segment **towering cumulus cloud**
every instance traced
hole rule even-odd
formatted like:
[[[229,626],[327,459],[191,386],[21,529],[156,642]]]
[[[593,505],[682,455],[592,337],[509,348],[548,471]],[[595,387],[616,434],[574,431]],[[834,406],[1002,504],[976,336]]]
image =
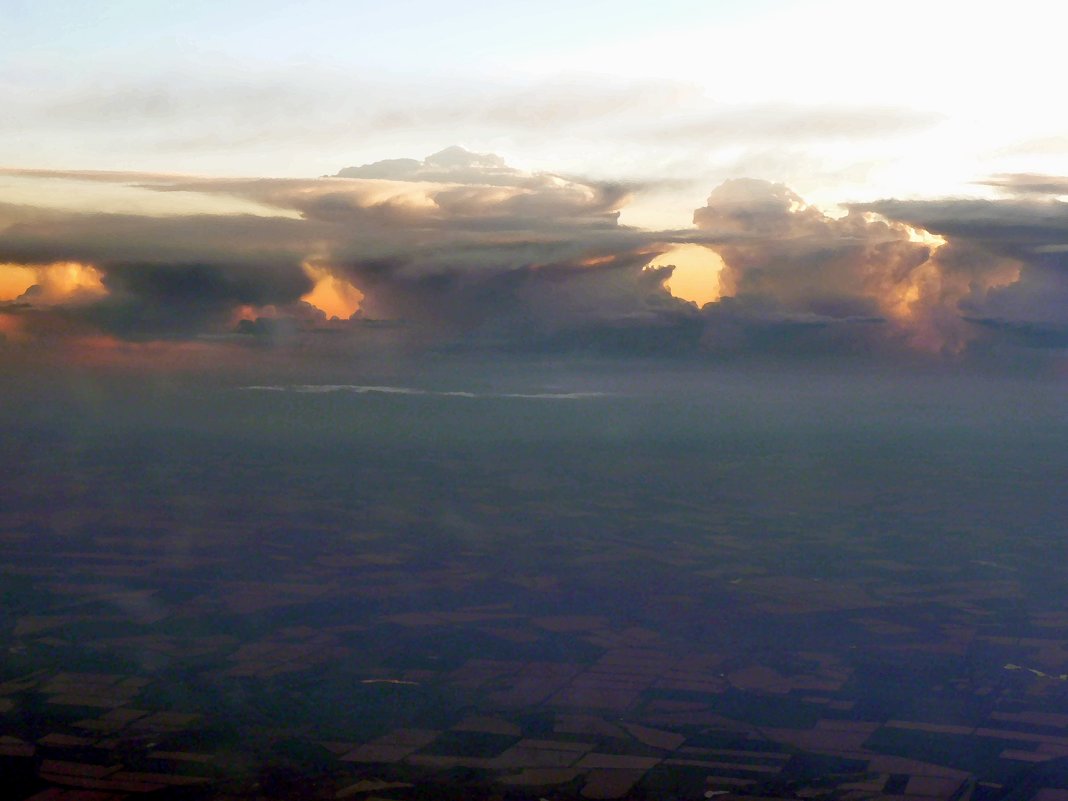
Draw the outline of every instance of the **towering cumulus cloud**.
[[[673,354],[756,352],[769,353],[962,354],[1000,342],[1053,347],[1068,346],[1068,270],[1062,182],[1042,176],[1004,176],[990,183],[1011,194],[1003,200],[885,201],[854,205],[838,218],[807,204],[784,185],[748,179],[726,181],[693,216],[694,227],[653,231],[620,224],[620,211],[640,186],[520,171],[497,157],[452,147],[421,160],[394,159],[349,168],[319,179],[204,178],[153,174],[20,172],[20,180],[114,185],[142,201],[197,198],[213,211],[89,212],[52,206],[0,206],[0,277],[0,291],[21,275],[18,291],[8,290],[0,315],[24,336],[97,332],[119,340],[261,341],[266,336],[307,343],[307,334],[330,331],[355,344],[372,328],[417,347]],[[671,295],[666,285],[673,268],[649,266],[680,243],[702,245],[720,256],[719,298],[701,308]],[[342,311],[326,308],[320,288],[328,283],[351,301]]]
[[[0,219],[8,223],[0,233],[0,260],[44,267],[63,261],[89,265],[98,273],[105,294],[54,299],[45,305],[51,319],[79,320],[121,337],[135,339],[187,337],[213,331],[227,324],[232,311],[240,305],[293,304],[312,287],[301,266],[302,254],[308,246],[302,228],[291,220],[222,215],[156,217],[99,213],[49,212],[26,214],[20,209],[0,208]],[[28,293],[31,304],[36,293]]]
[[[948,281],[967,286],[957,305],[962,319],[984,330],[980,344],[989,344],[1003,339],[1035,347],[1068,347],[1068,205],[1055,197],[1068,192],[1068,181],[1039,175],[1004,176],[992,183],[1014,194],[1006,200],[888,201],[869,204],[865,208],[944,236],[950,243],[937,254],[940,273]]]
[[[299,300],[312,289],[310,274],[352,284],[364,297],[356,320],[386,319],[404,324],[406,335],[425,344],[558,349],[580,343],[608,348],[659,347],[679,339],[697,340],[697,313],[691,305],[672,297],[664,286],[671,268],[644,269],[650,260],[671,245],[672,236],[620,226],[617,218],[631,191],[626,185],[575,180],[549,174],[530,174],[508,167],[501,159],[453,147],[420,161],[399,159],[352,168],[322,179],[209,179],[151,175],[43,174],[39,177],[125,182],[156,192],[196,193],[256,204],[268,213],[160,217],[60,212],[21,216],[13,209],[0,236],[0,260],[37,266],[74,258],[100,270],[107,296],[59,309],[121,337],[182,337],[267,330],[262,324],[234,324],[235,314],[259,320],[285,318],[304,326],[319,322]]]
[[[404,181],[414,188],[434,180],[433,186],[417,189],[423,202],[412,206],[402,224],[371,249],[365,240],[343,240],[336,251],[336,265],[367,294],[365,309],[368,314],[402,318],[430,328],[431,336],[460,337],[468,344],[497,344],[512,348],[558,348],[596,346],[610,349],[657,348],[675,340],[696,339],[696,309],[672,297],[664,286],[671,269],[645,270],[645,265],[667,247],[662,235],[619,226],[618,216],[630,193],[625,185],[572,180],[549,174],[529,175],[507,167],[499,158],[450,148],[421,162],[397,160],[343,170],[339,175]]]
[[[856,212],[839,219],[830,218],[781,185],[751,179],[725,182],[712,193],[706,206],[695,211],[694,224],[724,243],[715,246],[726,265],[719,278],[725,299],[705,309],[710,322],[706,339],[712,347],[866,347],[888,335],[885,327],[912,313],[904,297],[931,253],[927,246],[911,240],[904,226],[870,220]]]
[[[812,207],[781,184],[738,179],[721,185],[695,214],[695,224],[721,242],[715,246],[726,265],[719,279],[725,298],[705,309],[708,320],[706,343],[715,348],[757,347],[865,350],[912,349],[953,355],[981,348],[995,340],[994,328],[1016,340],[1045,345],[1068,344],[1062,328],[1065,314],[1063,204],[1050,200],[883,202],[852,205],[843,217],[833,218]]]

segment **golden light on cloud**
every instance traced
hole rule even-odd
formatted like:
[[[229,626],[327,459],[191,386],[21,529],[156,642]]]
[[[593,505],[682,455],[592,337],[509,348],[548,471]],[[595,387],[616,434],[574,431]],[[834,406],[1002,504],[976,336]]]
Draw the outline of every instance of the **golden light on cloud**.
[[[942,291],[942,274],[937,264],[930,259],[918,268],[910,272],[906,279],[885,288],[881,296],[876,298],[883,312],[891,319],[907,325],[917,316],[920,305],[924,299],[935,296]]]
[[[37,273],[35,268],[14,264],[0,264],[0,302],[14,300],[25,292],[30,287],[37,283]]]
[[[907,343],[920,350],[956,354],[963,352],[975,333],[962,323],[947,325],[940,312],[946,308],[959,308],[959,304],[971,294],[1009,285],[1020,280],[1023,263],[1012,259],[1004,259],[998,264],[989,266],[984,274],[976,275],[948,270],[938,257],[938,250],[947,243],[944,238],[921,229],[905,226],[910,241],[928,245],[930,254],[927,260],[895,283],[884,284],[876,297],[882,311],[905,334]]]
[[[675,265],[675,269],[666,285],[673,296],[696,303],[699,307],[722,297],[719,275],[725,265],[720,256],[707,247],[693,244],[678,245],[656,258],[654,266],[663,265]]]
[[[50,305],[79,297],[88,298],[106,293],[99,271],[91,266],[76,262],[58,262],[46,265],[0,264],[0,301],[11,301],[19,298],[32,289],[31,295],[24,298],[37,305]]]
[[[910,241],[924,244],[931,247],[932,253],[939,248],[946,244],[946,239],[940,235],[931,233],[924,229],[911,226],[905,224],[901,224],[905,229]]]
[[[606,255],[602,256],[590,257],[579,261],[579,264],[584,267],[597,267],[607,265],[613,263],[617,257],[613,255]]]
[[[364,296],[357,288],[347,281],[337,277],[325,269],[313,265],[305,264],[304,269],[315,284],[312,290],[300,299],[323,311],[329,317],[336,317],[340,319],[347,319],[359,309]]]
[[[360,207],[387,207],[399,210],[432,212],[439,208],[434,196],[442,189],[442,184],[418,181],[400,181],[384,179],[340,179],[332,178],[327,186],[347,187],[358,200]]]

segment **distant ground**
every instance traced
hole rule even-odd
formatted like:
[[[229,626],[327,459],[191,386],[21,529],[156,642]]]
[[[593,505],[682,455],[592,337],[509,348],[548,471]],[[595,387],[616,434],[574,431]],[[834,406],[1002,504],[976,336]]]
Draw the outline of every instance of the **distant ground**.
[[[887,375],[673,367],[644,371],[576,364],[491,374],[472,368],[324,379],[139,381],[127,377],[41,376],[12,389],[0,417],[0,594],[0,776],[14,801],[111,801],[130,799],[687,799],[734,795],[821,799],[1068,799],[1068,515],[1068,420],[1059,383],[976,376]]]

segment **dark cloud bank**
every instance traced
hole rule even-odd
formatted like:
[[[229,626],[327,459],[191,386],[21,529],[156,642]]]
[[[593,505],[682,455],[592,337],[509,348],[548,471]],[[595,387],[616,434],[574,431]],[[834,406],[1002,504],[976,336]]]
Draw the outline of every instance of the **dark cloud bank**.
[[[692,227],[652,232],[620,224],[620,211],[639,186],[517,171],[498,157],[453,147],[422,160],[396,159],[350,168],[320,179],[220,179],[108,173],[37,173],[41,177],[123,182],[159,191],[192,192],[250,200],[278,210],[277,216],[209,215],[168,217],[62,212],[0,204],[0,261],[41,266],[74,260],[97,269],[106,293],[42,304],[32,292],[2,310],[25,320],[30,331],[96,330],[125,341],[202,340],[321,342],[327,332],[333,347],[389,342],[418,350],[560,352],[729,357],[744,354],[802,356],[850,354],[893,359],[968,358],[1002,352],[1055,351],[1068,346],[1068,206],[1056,198],[1067,182],[1043,176],[1001,176],[990,181],[1007,195],[1001,200],[887,200],[852,206],[842,218],[828,217],[780,184],[738,179],[718,186],[694,214]],[[721,299],[700,308],[669,294],[663,254],[683,242],[705,245],[722,258]],[[300,299],[313,287],[312,274],[349,282],[365,296],[352,320],[332,320]]]

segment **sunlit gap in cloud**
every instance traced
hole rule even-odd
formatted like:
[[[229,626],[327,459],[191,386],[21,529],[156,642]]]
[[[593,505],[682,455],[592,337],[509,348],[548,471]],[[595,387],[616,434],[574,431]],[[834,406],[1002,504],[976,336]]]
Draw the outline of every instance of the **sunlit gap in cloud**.
[[[650,263],[650,267],[673,265],[674,269],[665,286],[674,297],[693,302],[699,307],[719,299],[722,295],[719,276],[721,271],[725,265],[721,258],[712,250],[701,245],[685,244],[673,248],[659,256]]]
[[[363,293],[349,282],[336,276],[326,268],[307,261],[303,266],[306,273],[314,283],[314,288],[300,299],[319,309],[329,318],[348,319],[359,310],[364,297]]]
[[[65,261],[44,265],[31,265],[7,263],[0,265],[0,302],[25,300],[40,305],[49,305],[83,297],[87,299],[104,294],[105,290],[100,272],[90,265],[71,261]]]

